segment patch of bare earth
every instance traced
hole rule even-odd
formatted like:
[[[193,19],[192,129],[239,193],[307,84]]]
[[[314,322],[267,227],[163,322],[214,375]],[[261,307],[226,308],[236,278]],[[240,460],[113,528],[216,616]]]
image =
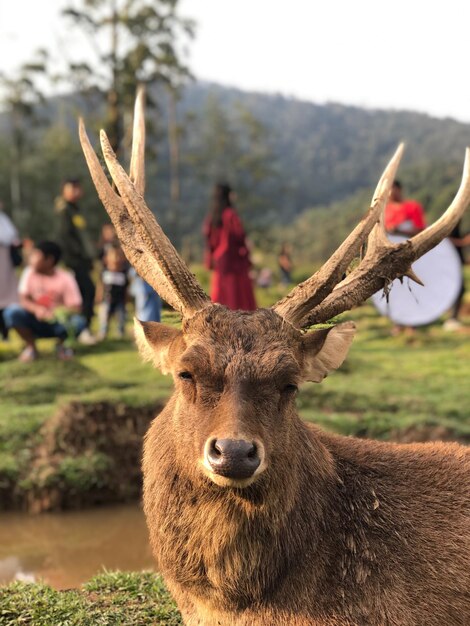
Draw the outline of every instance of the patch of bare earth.
[[[43,427],[41,434],[41,443],[35,450],[26,483],[29,487],[25,490],[22,507],[32,512],[38,512],[82,507],[112,502],[119,502],[139,498],[141,491],[141,462],[143,438],[152,420],[161,410],[162,406],[131,407],[125,404],[108,402],[86,403],[74,401],[61,408]]]

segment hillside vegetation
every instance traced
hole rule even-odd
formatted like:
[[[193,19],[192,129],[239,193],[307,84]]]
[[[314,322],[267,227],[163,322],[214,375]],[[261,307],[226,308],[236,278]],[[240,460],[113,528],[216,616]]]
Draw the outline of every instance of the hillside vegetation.
[[[384,166],[399,141],[406,140],[408,147],[400,173],[409,193],[423,202],[431,217],[438,215],[458,188],[465,145],[470,144],[470,125],[411,112],[371,110],[334,104],[319,105],[278,96],[252,93],[203,83],[193,83],[185,88],[178,106],[178,129],[180,148],[180,202],[169,202],[170,172],[167,127],[166,96],[157,90],[151,94],[159,107],[148,111],[147,199],[167,232],[187,256],[199,257],[201,224],[209,204],[211,186],[216,179],[226,178],[237,188],[239,208],[257,246],[266,251],[283,236],[287,224],[294,229],[285,233],[295,243],[299,254],[320,260],[325,251],[319,240],[333,241],[362,215]],[[64,178],[71,175],[82,176],[87,191],[81,205],[95,234],[107,218],[92,187],[77,138],[76,119],[79,114],[84,115],[96,146],[96,132],[102,122],[98,96],[92,95],[51,100],[40,110],[43,123],[31,127],[21,167],[24,200],[22,209],[15,218],[23,233],[36,238],[50,236],[54,231],[54,199]],[[0,124],[0,195],[9,210],[9,140],[5,119]],[[125,163],[128,150],[124,147],[121,157]],[[309,233],[299,240],[298,233],[305,233]],[[325,237],[330,231],[336,237]]]

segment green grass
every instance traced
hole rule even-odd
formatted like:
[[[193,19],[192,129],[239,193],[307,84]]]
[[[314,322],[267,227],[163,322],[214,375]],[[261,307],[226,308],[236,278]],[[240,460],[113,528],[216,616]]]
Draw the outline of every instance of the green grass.
[[[76,359],[68,362],[59,362],[54,355],[54,342],[50,340],[39,341],[41,358],[30,364],[19,363],[16,358],[21,348],[20,342],[14,335],[8,344],[0,344],[0,375],[1,401],[0,422],[0,490],[20,475],[28,464],[32,451],[40,441],[40,427],[62,406],[73,400],[89,403],[100,401],[120,402],[132,406],[142,406],[166,400],[171,393],[172,383],[171,379],[158,374],[149,366],[140,361],[133,343],[130,328],[128,340],[109,340],[93,347],[76,346]],[[165,316],[166,323],[175,323],[176,315],[170,314]]]
[[[439,324],[419,330],[413,337],[391,337],[391,324],[376,314],[372,307],[365,306],[344,317],[355,321],[358,327],[357,336],[345,365],[320,385],[308,384],[300,391],[298,402],[300,414],[305,418],[337,432],[385,439],[398,438],[410,430],[415,434],[419,431],[470,441],[470,422],[468,418],[470,367],[470,318],[463,319],[467,325],[465,333],[446,333]],[[18,341],[0,348],[0,385],[2,389],[2,410],[0,414],[0,489],[18,480],[23,467],[28,464],[31,449],[38,443],[40,427],[59,407],[73,399],[88,402],[106,399],[139,407],[169,396],[173,382],[141,362],[130,339],[125,341],[111,340],[92,348],[78,348],[76,361],[58,364],[53,355],[51,342],[40,344],[45,357],[30,366],[18,363],[15,358],[20,346]],[[16,583],[0,589],[0,625],[5,626],[135,626],[145,624],[176,626],[183,623],[159,576],[152,574],[105,573],[94,578],[79,590],[56,591],[45,585]],[[57,475],[73,485],[89,481],[90,489],[98,486],[96,482],[106,469],[107,459],[97,456],[64,458]],[[279,287],[259,293],[259,304],[268,305],[283,294]],[[176,315],[165,315],[165,322],[176,323]]]
[[[0,625],[7,626],[140,626],[146,624],[157,626],[179,626],[183,624],[181,618],[160,577],[151,573],[136,573],[106,572],[95,577],[79,590],[56,591],[46,585],[34,584],[14,583],[0,589]]]
[[[306,387],[299,398],[300,412],[303,417],[338,432],[383,439],[394,438],[411,428],[440,427],[448,432],[448,436],[463,439],[470,438],[470,423],[468,418],[470,361],[470,347],[469,336],[446,333],[439,325],[418,331],[411,341],[404,337],[393,338],[389,336],[390,328],[388,322],[377,317],[370,308],[365,307],[351,315],[358,327],[357,336],[349,357],[342,369],[319,386]]]
[[[390,322],[377,316],[369,305],[345,317],[355,320],[358,327],[357,335],[345,365],[320,385],[306,384],[299,395],[299,412],[307,419],[316,421],[341,432],[361,434],[365,430],[375,436],[386,436],[387,431],[411,424],[442,423],[461,433],[470,433],[470,426],[466,418],[469,395],[468,382],[470,375],[470,346],[469,335],[447,333],[438,325],[419,330],[411,342],[405,337],[390,337]],[[78,347],[76,360],[64,363],[56,361],[52,352],[53,344],[46,340],[39,344],[44,357],[32,364],[23,364],[14,359],[21,345],[16,340],[0,349],[0,384],[2,388],[2,410],[0,414],[0,467],[10,465],[9,458],[35,444],[39,428],[59,407],[72,400],[90,402],[106,400],[138,406],[165,399],[171,394],[172,380],[140,361],[132,341],[128,340],[110,340],[91,348]],[[260,294],[259,299],[271,301],[280,293],[276,289]],[[175,315],[167,314],[164,321],[175,323]]]
[[[470,396],[470,317],[462,317],[466,326],[461,333],[450,333],[443,330],[441,322],[417,329],[413,336],[402,335],[391,337],[392,324],[385,318],[379,316],[371,305],[367,304],[340,317],[337,321],[353,320],[357,327],[356,337],[344,365],[320,384],[305,384],[299,395],[298,406],[300,415],[305,419],[342,434],[385,439],[405,439],[410,438],[441,437],[470,441],[470,420],[468,414]],[[258,302],[264,307],[283,296],[282,287],[276,286],[268,290],[258,291]],[[468,294],[470,287],[470,267],[466,267],[465,276]]]
[[[319,385],[307,384],[302,388],[298,401],[300,414],[306,419],[339,433],[385,439],[440,437],[470,441],[470,423],[468,418],[470,367],[470,327],[463,333],[448,333],[438,324],[418,330],[413,338],[390,336],[391,324],[368,305],[342,317],[355,320],[358,328],[357,335],[345,365]],[[77,347],[76,359],[70,362],[57,362],[53,352],[53,342],[44,339],[39,345],[43,357],[33,364],[23,364],[15,360],[21,345],[16,338],[0,347],[0,383],[2,403],[0,414],[0,494],[16,483],[27,489],[26,471],[33,451],[40,442],[40,427],[62,406],[75,399],[85,403],[108,401],[138,407],[164,401],[172,391],[172,380],[140,361],[132,340],[130,327],[127,340],[109,340],[93,347]],[[105,471],[103,461],[99,456],[95,457],[77,458],[55,471],[60,484],[78,482],[97,486]],[[268,290],[258,290],[258,303],[267,306],[283,295],[282,287],[276,286]],[[164,317],[165,323],[178,324],[178,316],[167,312]]]

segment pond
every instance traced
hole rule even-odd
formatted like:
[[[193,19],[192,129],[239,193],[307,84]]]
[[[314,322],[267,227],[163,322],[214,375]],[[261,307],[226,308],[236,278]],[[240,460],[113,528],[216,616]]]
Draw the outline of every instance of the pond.
[[[147,530],[143,513],[139,505],[130,504],[79,511],[37,515],[30,515],[22,513],[0,513],[0,585],[14,580],[33,581],[41,580],[57,589],[75,588],[104,569],[111,570],[117,569],[139,571],[143,569],[152,569],[154,564],[150,550]]]

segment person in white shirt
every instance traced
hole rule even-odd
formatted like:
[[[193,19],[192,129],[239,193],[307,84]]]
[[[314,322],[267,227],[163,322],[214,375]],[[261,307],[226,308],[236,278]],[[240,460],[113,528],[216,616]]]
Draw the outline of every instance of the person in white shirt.
[[[17,230],[10,219],[3,210],[3,206],[0,201],[0,332],[5,340],[8,335],[8,330],[3,320],[3,310],[8,306],[18,302],[18,297],[17,290],[18,288],[16,275],[11,253],[12,246],[20,244],[19,236]]]

